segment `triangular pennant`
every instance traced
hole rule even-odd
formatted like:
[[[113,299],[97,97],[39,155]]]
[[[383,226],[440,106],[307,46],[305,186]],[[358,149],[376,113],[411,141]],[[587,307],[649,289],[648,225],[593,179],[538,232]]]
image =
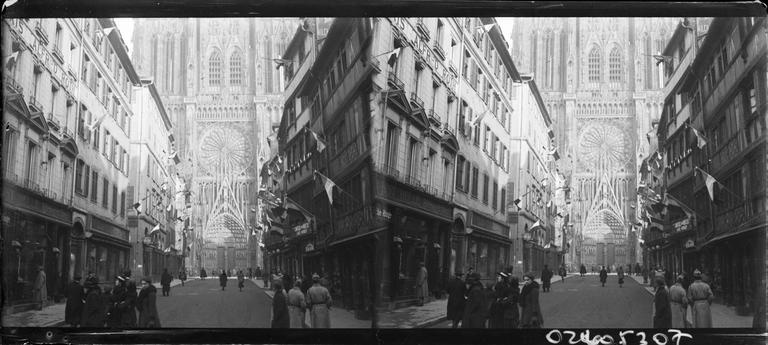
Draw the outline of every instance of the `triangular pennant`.
[[[109,35],[115,28],[113,27],[109,27],[111,28],[107,28],[103,29],[104,36],[109,36]]]
[[[714,196],[714,185],[715,183],[719,183],[716,179],[701,169],[697,167],[696,169],[700,172],[701,172],[704,177],[706,186],[709,194],[710,200],[714,202],[715,201]]]
[[[155,232],[160,230],[160,224],[158,223],[149,233],[150,235]]]
[[[316,133],[312,131],[310,131],[310,132],[316,141],[317,145],[316,143],[317,150],[318,152],[322,152],[325,148],[326,146]]]
[[[402,48],[399,47],[392,50],[387,62],[390,66],[394,66],[394,64],[397,60],[401,51]]]
[[[336,185],[333,181],[318,172],[315,173],[320,176],[323,182],[324,187],[326,191],[329,201],[330,204],[333,204],[333,189]]]
[[[173,204],[169,204],[166,209],[167,212],[171,212],[173,206],[171,205]]]

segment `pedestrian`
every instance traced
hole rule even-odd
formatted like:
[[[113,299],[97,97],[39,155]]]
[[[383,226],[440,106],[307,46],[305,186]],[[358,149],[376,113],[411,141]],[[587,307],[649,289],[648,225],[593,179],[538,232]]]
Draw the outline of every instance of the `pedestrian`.
[[[305,294],[301,290],[302,281],[296,280],[292,289],[288,291],[287,302],[288,309],[290,320],[290,328],[304,328],[305,314],[307,305],[306,304]]]
[[[647,267],[644,267],[642,268],[643,284],[647,284],[648,283],[649,273]]]
[[[503,318],[503,307],[502,305],[507,294],[507,288],[506,283],[504,280],[506,273],[498,272],[496,277],[497,281],[488,291],[490,293],[489,300],[491,303],[489,310],[489,318],[488,328],[502,328]]]
[[[253,271],[251,267],[249,267],[248,270],[248,278],[249,280],[253,279]]]
[[[245,278],[243,273],[241,269],[237,274],[239,291],[242,292],[244,285]]]
[[[567,275],[567,273],[565,264],[562,264],[560,268],[559,269],[559,274],[561,278],[561,280],[564,284],[564,281]]]
[[[623,266],[619,266],[617,274],[618,278],[618,281],[620,288],[623,287],[624,279],[625,275],[624,273]]]
[[[286,297],[283,288],[282,281],[278,280],[273,281],[273,285],[275,292],[272,301],[272,317],[271,328],[290,328],[290,321]]]
[[[711,304],[713,297],[712,291],[709,285],[702,281],[702,272],[698,269],[693,272],[694,282],[689,287],[687,293],[687,299],[691,305],[692,317],[692,324],[693,328],[712,328]]]
[[[553,273],[548,269],[548,265],[545,264],[541,274],[542,286],[542,291],[545,292],[550,292],[551,280]]]
[[[222,272],[219,277],[221,289],[224,291],[227,284],[227,281],[228,277],[225,270],[222,270]]]
[[[428,272],[425,266],[424,262],[419,262],[419,269],[416,276],[416,295],[419,300],[419,306],[424,306],[424,300],[427,296],[429,292],[428,287]]]
[[[581,277],[584,277],[585,276],[587,272],[586,268],[584,264],[582,264],[580,268],[580,273]]]
[[[330,312],[332,301],[331,295],[327,288],[320,285],[320,276],[316,273],[312,275],[313,285],[308,291],[307,296],[307,304],[310,309],[311,328],[331,328]]]
[[[98,284],[98,280],[94,277],[85,280],[84,287],[86,289],[85,300],[83,307],[82,315],[80,319],[80,327],[104,327],[105,323],[105,319],[104,306],[102,298],[102,292]]]
[[[200,274],[201,280],[205,280],[206,276],[207,278],[207,273],[205,269],[203,267],[200,271]]]
[[[139,312],[138,326],[141,328],[160,328],[161,326],[156,305],[156,289],[152,283],[151,278],[146,277],[141,280],[142,287],[138,295],[136,306]]]
[[[599,274],[600,280],[602,284],[602,287],[604,287],[607,280],[607,272],[605,266],[602,266]]]
[[[654,310],[653,327],[667,329],[672,327],[672,319],[669,296],[663,276],[661,276],[656,278],[655,285],[656,283],[656,292],[654,298]]]
[[[461,327],[464,328],[485,328],[485,322],[487,314],[486,306],[487,306],[485,294],[483,286],[480,281],[481,277],[479,273],[471,273],[466,281],[470,286],[465,304]]]
[[[40,305],[39,310],[41,310],[45,307],[47,300],[47,277],[44,271],[43,266],[37,266],[37,275],[33,284],[33,300]]]
[[[466,288],[465,283],[462,279],[463,273],[457,271],[455,274],[454,279],[448,282],[447,287],[448,296],[447,307],[447,319],[452,321],[452,328],[458,328],[462,318],[464,310]]]
[[[307,274],[306,274],[304,278],[302,279],[300,288],[303,294],[307,294],[310,287],[312,287],[313,283],[312,282],[311,275]],[[326,287],[327,289],[327,286],[323,284],[323,279],[321,279],[321,285]]]
[[[186,270],[183,267],[179,272],[179,278],[181,282],[182,286],[184,286],[185,281],[187,278]]]
[[[163,296],[169,296],[170,294],[170,285],[173,278],[172,277],[168,272],[167,268],[165,268],[164,271],[161,276],[161,280],[162,292]]]
[[[127,304],[127,289],[125,285],[126,278],[118,274],[115,278],[115,282],[109,294],[109,298],[110,304],[107,309],[106,323],[109,328],[120,328],[123,324],[123,313],[128,311]]]
[[[125,294],[123,310],[123,319],[122,323],[124,327],[136,327],[137,325],[136,307],[137,293],[137,285],[131,277],[131,270],[124,270],[123,274],[125,290]]]
[[[671,327],[677,329],[688,328],[687,313],[687,309],[688,301],[685,288],[683,287],[684,277],[683,275],[679,275],[676,280],[676,282],[669,290],[669,296],[671,312]]]
[[[80,282],[82,278],[79,275],[74,277],[74,280],[69,285],[67,289],[67,297],[65,311],[65,322],[72,327],[79,327],[83,313],[84,300],[86,295],[83,287]]]
[[[517,328],[519,323],[520,315],[518,307],[520,296],[519,282],[518,278],[510,275],[509,278],[509,286],[507,300],[504,306],[504,319],[502,327],[505,328]]]
[[[520,303],[522,310],[520,323],[522,328],[541,328],[543,325],[543,315],[542,317],[539,301],[539,294],[538,289],[539,287],[532,272],[528,272],[524,277],[524,284],[520,296]]]

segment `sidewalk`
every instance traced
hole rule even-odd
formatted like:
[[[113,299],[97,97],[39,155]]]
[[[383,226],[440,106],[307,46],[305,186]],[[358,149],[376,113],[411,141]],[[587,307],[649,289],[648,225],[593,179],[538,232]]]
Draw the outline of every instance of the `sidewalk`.
[[[4,310],[2,317],[2,325],[5,327],[61,327],[66,325],[64,321],[66,302],[52,304],[43,308],[42,310],[31,310],[13,314],[6,314]],[[171,287],[181,285],[181,281],[175,278],[171,283]],[[160,287],[158,283],[153,284],[159,289]],[[186,280],[188,281],[196,279],[196,278]]]
[[[730,307],[719,303],[712,303],[710,307],[712,316],[713,328],[752,328],[753,320],[753,316],[741,316],[737,314],[734,307]],[[640,286],[644,287],[649,294],[654,295],[654,288],[648,284],[644,284],[642,276],[627,275],[636,281]],[[687,308],[687,320],[692,320],[691,308]]]
[[[442,322],[446,320],[447,306],[447,298],[443,298],[426,303],[422,306],[411,306],[390,311],[379,311],[378,328],[426,328]],[[331,309],[331,322],[332,328],[371,328],[371,320],[359,320],[355,318],[353,312],[336,307]],[[253,279],[253,282],[259,287],[263,289],[263,281],[260,279]],[[265,294],[272,298],[275,292],[265,288]],[[551,283],[553,284],[561,280],[561,276],[556,276],[552,278]],[[566,279],[574,276],[578,276],[578,274],[569,274]],[[536,281],[541,284],[540,278]]]

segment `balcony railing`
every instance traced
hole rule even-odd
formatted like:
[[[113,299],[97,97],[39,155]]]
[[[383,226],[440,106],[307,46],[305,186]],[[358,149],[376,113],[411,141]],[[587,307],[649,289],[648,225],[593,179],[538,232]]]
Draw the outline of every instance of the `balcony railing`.
[[[3,78],[4,82],[4,85],[9,89],[15,93],[19,94],[23,94],[23,87],[13,78],[7,75]]]
[[[28,105],[30,109],[31,112],[43,112],[44,109],[37,99],[33,96],[31,96],[29,100]]]
[[[434,109],[430,109],[428,112],[428,117],[430,121],[435,127],[439,127],[440,123],[441,123],[439,115],[436,113]]]
[[[380,167],[381,172],[387,175],[394,177],[395,179],[399,179],[400,177],[399,171],[395,167],[384,164]]]
[[[392,72],[389,72],[388,77],[388,82],[390,86],[394,88],[399,90],[403,90],[404,88],[404,83],[397,77],[396,73]]]
[[[411,95],[410,101],[422,109],[424,108],[424,102],[418,96],[416,92],[412,92]]]
[[[451,126],[446,122],[444,122],[442,126],[443,131],[447,134],[449,134],[455,137],[455,131],[453,127]]]
[[[60,122],[58,118],[53,115],[55,114],[51,113],[48,113],[46,117],[48,124],[51,126],[57,131],[61,128]]]

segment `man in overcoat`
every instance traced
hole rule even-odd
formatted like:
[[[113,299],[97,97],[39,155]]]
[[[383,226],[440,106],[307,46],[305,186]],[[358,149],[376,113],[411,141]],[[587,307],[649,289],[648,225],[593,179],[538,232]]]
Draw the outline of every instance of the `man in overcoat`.
[[[44,307],[47,301],[47,277],[43,268],[43,266],[37,266],[37,275],[33,285],[33,301],[40,303],[39,311]]]
[[[667,329],[672,327],[672,318],[668,291],[667,291],[665,279],[661,276],[656,278],[656,292],[654,298],[654,312],[653,327]]]
[[[301,286],[302,282],[300,280],[296,280],[292,289],[288,291],[287,302],[288,310],[290,318],[290,328],[304,328],[306,304],[305,294],[301,290]]]
[[[152,284],[150,277],[146,277],[141,280],[142,287],[137,299],[136,306],[139,312],[138,328],[160,328],[161,326],[156,305],[156,289]]]
[[[486,298],[483,285],[480,281],[481,278],[479,273],[472,273],[467,280],[467,282],[470,286],[466,302],[461,327],[464,328],[484,328],[488,313]]]
[[[164,271],[161,276],[161,280],[162,292],[163,296],[169,296],[170,294],[170,285],[172,281],[172,277],[168,271],[165,267]]]
[[[447,305],[447,319],[452,321],[453,328],[458,328],[460,322],[461,322],[464,310],[466,289],[465,283],[462,279],[463,273],[457,271],[454,278],[447,283],[447,291],[449,295]]]
[[[551,281],[553,274],[548,268],[548,265],[544,265],[544,269],[543,269],[541,274],[542,286],[542,291],[545,292],[549,292],[550,290]]]
[[[65,311],[65,322],[72,327],[77,327],[80,325],[82,316],[85,297],[85,292],[83,286],[80,284],[81,276],[75,276],[73,281],[69,285],[67,289],[67,297]]]
[[[520,305],[522,308],[521,318],[520,323],[522,328],[540,328],[543,324],[543,318],[540,307],[539,300],[539,286],[535,279],[535,275],[531,272],[524,275],[524,284],[520,296]]]
[[[671,311],[671,320],[672,328],[678,329],[687,328],[687,323],[686,316],[688,302],[685,288],[683,287],[684,275],[679,275],[676,280],[676,282],[673,286],[669,288],[669,295]]]
[[[307,291],[307,303],[310,310],[312,328],[331,328],[330,311],[332,300],[330,293],[327,288],[323,287],[320,283],[320,276],[317,274],[313,274],[312,278],[313,282],[313,286]]]
[[[714,297],[711,289],[709,285],[702,281],[702,272],[698,269],[693,272],[694,282],[689,287],[687,293],[687,299],[691,305],[692,317],[692,323],[694,328],[712,328],[712,319],[710,306]]]

